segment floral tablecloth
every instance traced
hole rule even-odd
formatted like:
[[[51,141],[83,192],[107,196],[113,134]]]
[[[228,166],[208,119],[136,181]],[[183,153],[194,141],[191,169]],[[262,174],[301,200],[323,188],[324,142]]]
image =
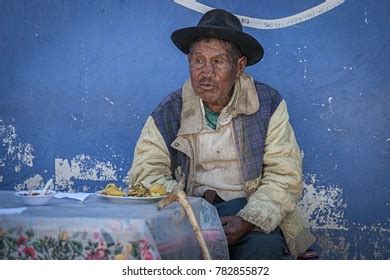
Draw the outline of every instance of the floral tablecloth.
[[[201,252],[191,227],[182,209],[178,203],[171,204],[162,210],[157,210],[155,204],[119,204],[104,200],[92,195],[84,202],[66,198],[60,199],[54,198],[48,205],[27,207],[25,211],[20,214],[0,214],[0,259],[142,259],[146,260],[155,259],[201,259]],[[211,254],[214,259],[228,259],[228,252],[226,240],[215,208],[200,198],[189,198],[200,225]],[[9,191],[0,191],[0,208],[22,207],[21,202]]]

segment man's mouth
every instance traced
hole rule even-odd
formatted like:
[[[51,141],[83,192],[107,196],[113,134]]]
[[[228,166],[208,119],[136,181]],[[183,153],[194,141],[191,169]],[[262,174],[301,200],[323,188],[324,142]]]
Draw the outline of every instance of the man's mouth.
[[[211,90],[215,88],[215,84],[211,82],[200,82],[199,84],[199,88],[203,89],[204,90]]]

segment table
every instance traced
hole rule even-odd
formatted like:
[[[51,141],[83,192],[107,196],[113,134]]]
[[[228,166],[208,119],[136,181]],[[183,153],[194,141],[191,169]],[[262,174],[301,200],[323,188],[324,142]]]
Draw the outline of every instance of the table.
[[[53,198],[47,205],[27,207],[25,211],[20,214],[0,214],[0,259],[146,259],[201,259],[201,252],[190,224],[181,206],[176,202],[167,206],[163,210],[158,210],[155,203],[142,204],[116,203],[100,198],[93,194],[83,201],[66,198]],[[190,201],[213,259],[229,259],[228,250],[226,239],[216,209],[202,198],[190,197]],[[0,208],[24,207],[18,197],[11,191],[0,191]]]

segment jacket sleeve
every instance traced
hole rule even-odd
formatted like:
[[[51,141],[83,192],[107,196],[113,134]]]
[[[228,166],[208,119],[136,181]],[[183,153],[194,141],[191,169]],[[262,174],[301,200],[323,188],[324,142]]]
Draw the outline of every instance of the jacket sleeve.
[[[293,130],[289,122],[289,118],[285,101],[283,99],[272,116],[270,120],[265,142],[265,150],[263,160],[263,175],[256,191],[249,197],[247,205],[237,214],[242,218],[254,224],[264,232],[269,233],[275,229],[281,222],[286,215],[294,210],[296,206],[302,190],[302,160],[300,150],[296,141]]]
[[[128,174],[130,180],[130,184],[140,183],[141,182],[146,186],[156,183],[163,184],[169,192],[171,191],[176,183],[176,181],[172,179],[171,167],[171,162],[168,149],[166,146],[165,142],[152,117],[150,116],[147,120],[141,132],[141,134],[136,144],[132,166]]]

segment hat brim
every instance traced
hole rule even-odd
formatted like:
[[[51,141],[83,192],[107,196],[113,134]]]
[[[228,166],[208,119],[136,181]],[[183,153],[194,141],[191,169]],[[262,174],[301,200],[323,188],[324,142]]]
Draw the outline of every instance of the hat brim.
[[[213,37],[233,42],[235,44],[239,47],[243,55],[247,57],[247,66],[255,64],[260,61],[263,56],[264,52],[263,48],[257,40],[251,36],[246,33],[230,29],[225,28],[213,27],[189,27],[174,31],[171,36],[171,39],[178,49],[179,48],[183,53],[187,54],[189,53],[189,49],[194,39],[201,37]]]

